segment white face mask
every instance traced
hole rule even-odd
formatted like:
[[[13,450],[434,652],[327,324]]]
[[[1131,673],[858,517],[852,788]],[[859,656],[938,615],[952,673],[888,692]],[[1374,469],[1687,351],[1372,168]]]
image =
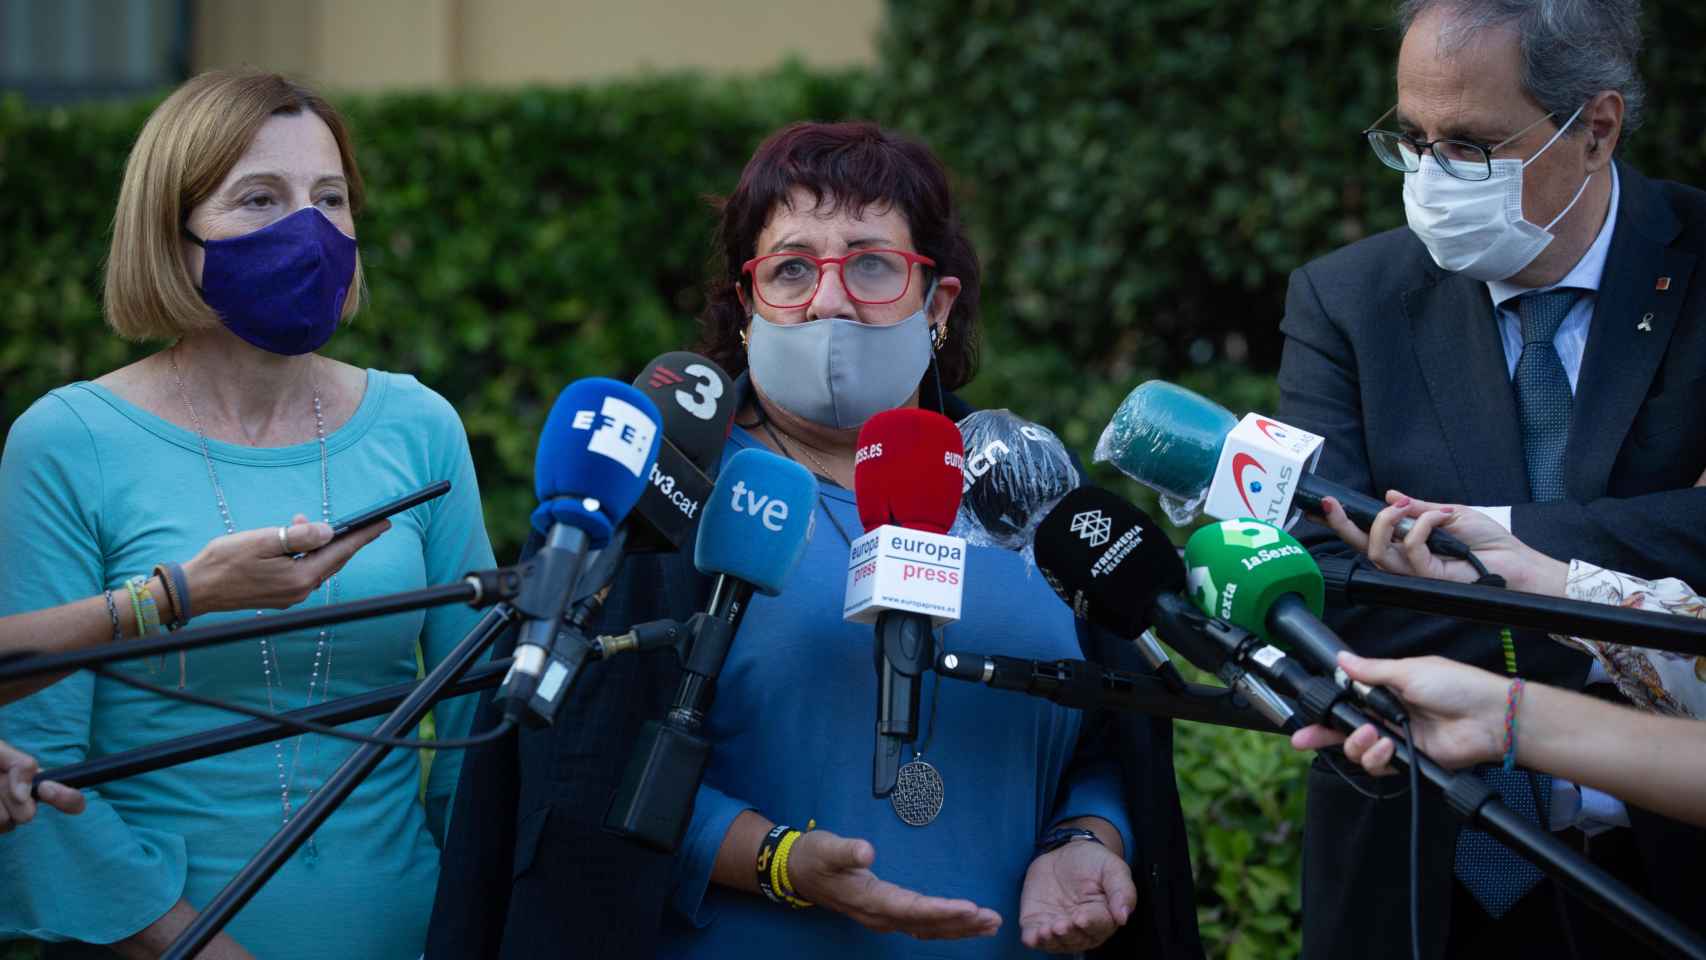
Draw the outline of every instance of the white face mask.
[[[1491,178],[1480,181],[1466,181],[1447,174],[1430,153],[1422,155],[1419,171],[1405,173],[1403,193],[1408,224],[1441,268],[1485,282],[1506,280],[1531,264],[1554,238],[1550,230],[1577,204],[1592,175],[1586,178],[1569,205],[1543,228],[1526,220],[1522,212],[1523,169],[1553,145],[1581,112],[1580,107],[1530,160],[1491,159]]]

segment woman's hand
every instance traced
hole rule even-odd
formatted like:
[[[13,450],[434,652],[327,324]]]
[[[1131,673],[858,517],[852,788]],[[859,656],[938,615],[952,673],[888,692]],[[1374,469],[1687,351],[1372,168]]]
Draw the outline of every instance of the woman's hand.
[[[1448,530],[1475,552],[1490,572],[1503,576],[1511,589],[1563,597],[1568,574],[1568,565],[1537,552],[1480,511],[1460,505],[1442,505],[1414,499],[1394,490],[1385,495],[1389,506],[1380,512],[1366,534],[1353,524],[1335,498],[1322,498],[1326,524],[1346,543],[1367,555],[1380,569],[1396,573],[1472,584],[1479,576],[1467,562],[1441,557],[1428,550],[1427,538],[1434,529]],[[1414,518],[1415,526],[1400,542],[1392,541],[1397,524],[1404,518]]]
[[[35,759],[0,741],[0,834],[4,834],[16,826],[30,821],[36,813],[36,802],[32,795],[32,780],[40,770]],[[58,783],[44,781],[39,790],[41,801],[67,814],[80,814],[86,805],[81,792]]]
[[[927,896],[879,879],[870,869],[876,852],[868,841],[842,837],[821,829],[802,834],[794,843],[789,854],[788,872],[798,895],[816,905],[849,916],[867,928],[880,933],[898,931],[920,939],[950,939],[991,936],[1000,928],[1002,917],[965,899],[949,899]]]
[[[1136,904],[1137,894],[1130,870],[1124,859],[1101,844],[1077,839],[1035,858],[1027,871],[1021,895],[1020,919],[1022,941],[1026,947],[1052,953],[1076,953],[1095,948],[1107,940],[1129,917]]]
[[[278,527],[268,527],[219,537],[209,542],[193,559],[183,565],[190,589],[192,614],[253,608],[281,610],[301,602],[347,563],[354,553],[391,528],[388,520],[349,534],[334,542],[329,524],[311,523],[299,513],[286,529],[286,537],[281,541]]]
[[[1444,766],[1452,769],[1501,758],[1503,750],[1503,723],[1509,680],[1481,669],[1437,656],[1395,660],[1367,659],[1342,651],[1337,662],[1352,679],[1387,687],[1407,703],[1416,747]],[[1292,734],[1291,743],[1298,750],[1318,750],[1342,743],[1347,756],[1377,776],[1394,773],[1389,765],[1396,747],[1391,737],[1383,737],[1373,724],[1365,724],[1349,736],[1319,725],[1308,726]]]

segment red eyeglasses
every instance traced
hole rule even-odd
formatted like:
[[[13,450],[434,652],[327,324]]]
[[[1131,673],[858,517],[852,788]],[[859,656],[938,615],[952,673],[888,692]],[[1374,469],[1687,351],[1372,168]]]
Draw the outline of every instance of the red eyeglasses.
[[[872,305],[892,303],[902,298],[909,288],[913,264],[935,267],[935,260],[913,252],[888,249],[873,249],[854,252],[842,257],[816,257],[795,251],[755,257],[742,265],[742,273],[751,276],[754,292],[764,304],[777,309],[790,309],[805,306],[814,298],[821,284],[825,268],[832,264],[840,267],[842,285],[849,298],[857,303]]]

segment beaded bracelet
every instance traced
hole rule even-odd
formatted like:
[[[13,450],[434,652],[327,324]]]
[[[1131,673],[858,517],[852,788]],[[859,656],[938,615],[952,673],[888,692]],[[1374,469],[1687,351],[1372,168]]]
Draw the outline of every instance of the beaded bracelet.
[[[113,629],[113,642],[119,642],[123,640],[122,630],[119,619],[116,605],[113,599],[112,592],[109,588],[103,592]]]
[[[1505,748],[1503,758],[1503,769],[1508,772],[1514,770],[1517,746],[1518,728],[1517,713],[1522,697],[1525,684],[1523,678],[1513,678],[1508,689],[1505,722]]]

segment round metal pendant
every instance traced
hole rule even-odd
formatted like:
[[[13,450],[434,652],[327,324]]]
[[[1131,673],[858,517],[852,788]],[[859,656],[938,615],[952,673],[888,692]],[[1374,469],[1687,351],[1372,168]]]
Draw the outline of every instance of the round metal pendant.
[[[916,759],[899,767],[896,786],[891,795],[891,803],[898,817],[908,825],[918,827],[926,826],[934,821],[943,807],[945,796],[943,780],[936,768],[921,759]]]

